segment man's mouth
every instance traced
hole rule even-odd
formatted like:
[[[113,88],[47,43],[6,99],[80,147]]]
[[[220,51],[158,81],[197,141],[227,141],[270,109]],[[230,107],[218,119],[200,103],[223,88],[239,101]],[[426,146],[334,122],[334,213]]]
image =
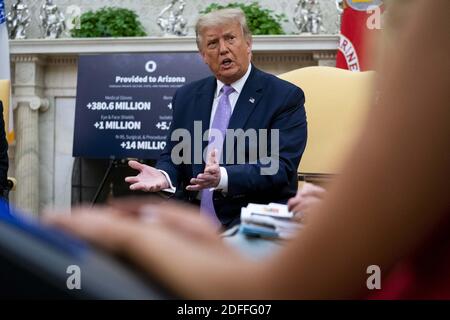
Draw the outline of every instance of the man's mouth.
[[[222,67],[223,66],[224,67],[228,67],[232,64],[232,60],[228,58],[227,58],[225,59],[221,62]]]

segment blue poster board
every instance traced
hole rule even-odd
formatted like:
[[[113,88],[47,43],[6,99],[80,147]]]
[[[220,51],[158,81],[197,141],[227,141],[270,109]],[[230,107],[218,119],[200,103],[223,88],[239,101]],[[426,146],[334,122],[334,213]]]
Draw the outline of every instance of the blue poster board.
[[[79,57],[73,152],[74,157],[109,159],[137,158],[142,159],[156,159],[164,148],[172,119],[172,98],[176,90],[184,85],[211,75],[210,71],[198,53],[150,53],[146,54],[123,54],[87,55]]]
[[[0,0],[0,24],[5,23],[6,19],[5,9],[4,5],[4,1],[2,0]]]

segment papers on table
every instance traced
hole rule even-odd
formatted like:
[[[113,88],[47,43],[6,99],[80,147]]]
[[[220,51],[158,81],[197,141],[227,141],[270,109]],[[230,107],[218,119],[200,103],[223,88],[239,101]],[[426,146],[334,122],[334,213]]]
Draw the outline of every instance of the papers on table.
[[[276,238],[287,239],[292,238],[295,234],[303,226],[299,223],[293,221],[294,214],[287,209],[287,205],[284,205],[275,203],[271,203],[267,205],[255,204],[250,203],[248,206],[241,209],[241,224],[240,228],[241,232],[247,235],[271,238]]]
[[[251,213],[253,215],[257,215],[274,217],[279,218],[293,218],[293,213],[289,211],[288,210],[287,205],[280,204],[276,203],[271,203],[267,205],[249,203],[247,207],[246,206],[247,211]]]

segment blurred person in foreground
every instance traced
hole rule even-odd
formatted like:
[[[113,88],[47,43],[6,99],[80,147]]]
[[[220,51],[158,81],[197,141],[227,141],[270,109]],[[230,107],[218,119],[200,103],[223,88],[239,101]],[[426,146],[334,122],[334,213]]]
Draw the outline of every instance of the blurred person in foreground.
[[[449,0],[417,1],[412,2],[411,16],[400,29],[388,58],[383,60],[379,76],[381,95],[376,107],[372,109],[363,133],[348,160],[341,175],[332,182],[323,201],[312,210],[305,228],[278,253],[264,261],[254,262],[243,257],[222,242],[204,218],[193,213],[189,214],[190,208],[171,205],[130,206],[123,203],[102,209],[82,210],[70,216],[48,216],[46,221],[71,232],[125,258],[155,276],[176,293],[185,298],[262,299],[342,298],[450,298],[450,201],[448,189],[450,178],[450,120],[449,95],[450,68],[449,61],[450,43],[446,39],[450,24],[447,14],[450,9]],[[367,268],[372,265],[379,265],[382,275],[381,290],[368,292],[366,282],[368,277]],[[152,216],[152,222],[144,222],[139,218],[142,214]]]

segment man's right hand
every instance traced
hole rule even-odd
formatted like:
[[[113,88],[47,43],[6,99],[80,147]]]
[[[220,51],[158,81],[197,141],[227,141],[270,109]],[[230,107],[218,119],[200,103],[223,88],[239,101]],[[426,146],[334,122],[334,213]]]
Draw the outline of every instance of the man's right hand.
[[[169,188],[169,183],[163,173],[153,167],[142,164],[136,161],[129,161],[128,164],[130,167],[139,171],[139,175],[127,177],[125,179],[126,182],[131,184],[130,186],[130,190],[138,190],[148,192],[157,192]]]

